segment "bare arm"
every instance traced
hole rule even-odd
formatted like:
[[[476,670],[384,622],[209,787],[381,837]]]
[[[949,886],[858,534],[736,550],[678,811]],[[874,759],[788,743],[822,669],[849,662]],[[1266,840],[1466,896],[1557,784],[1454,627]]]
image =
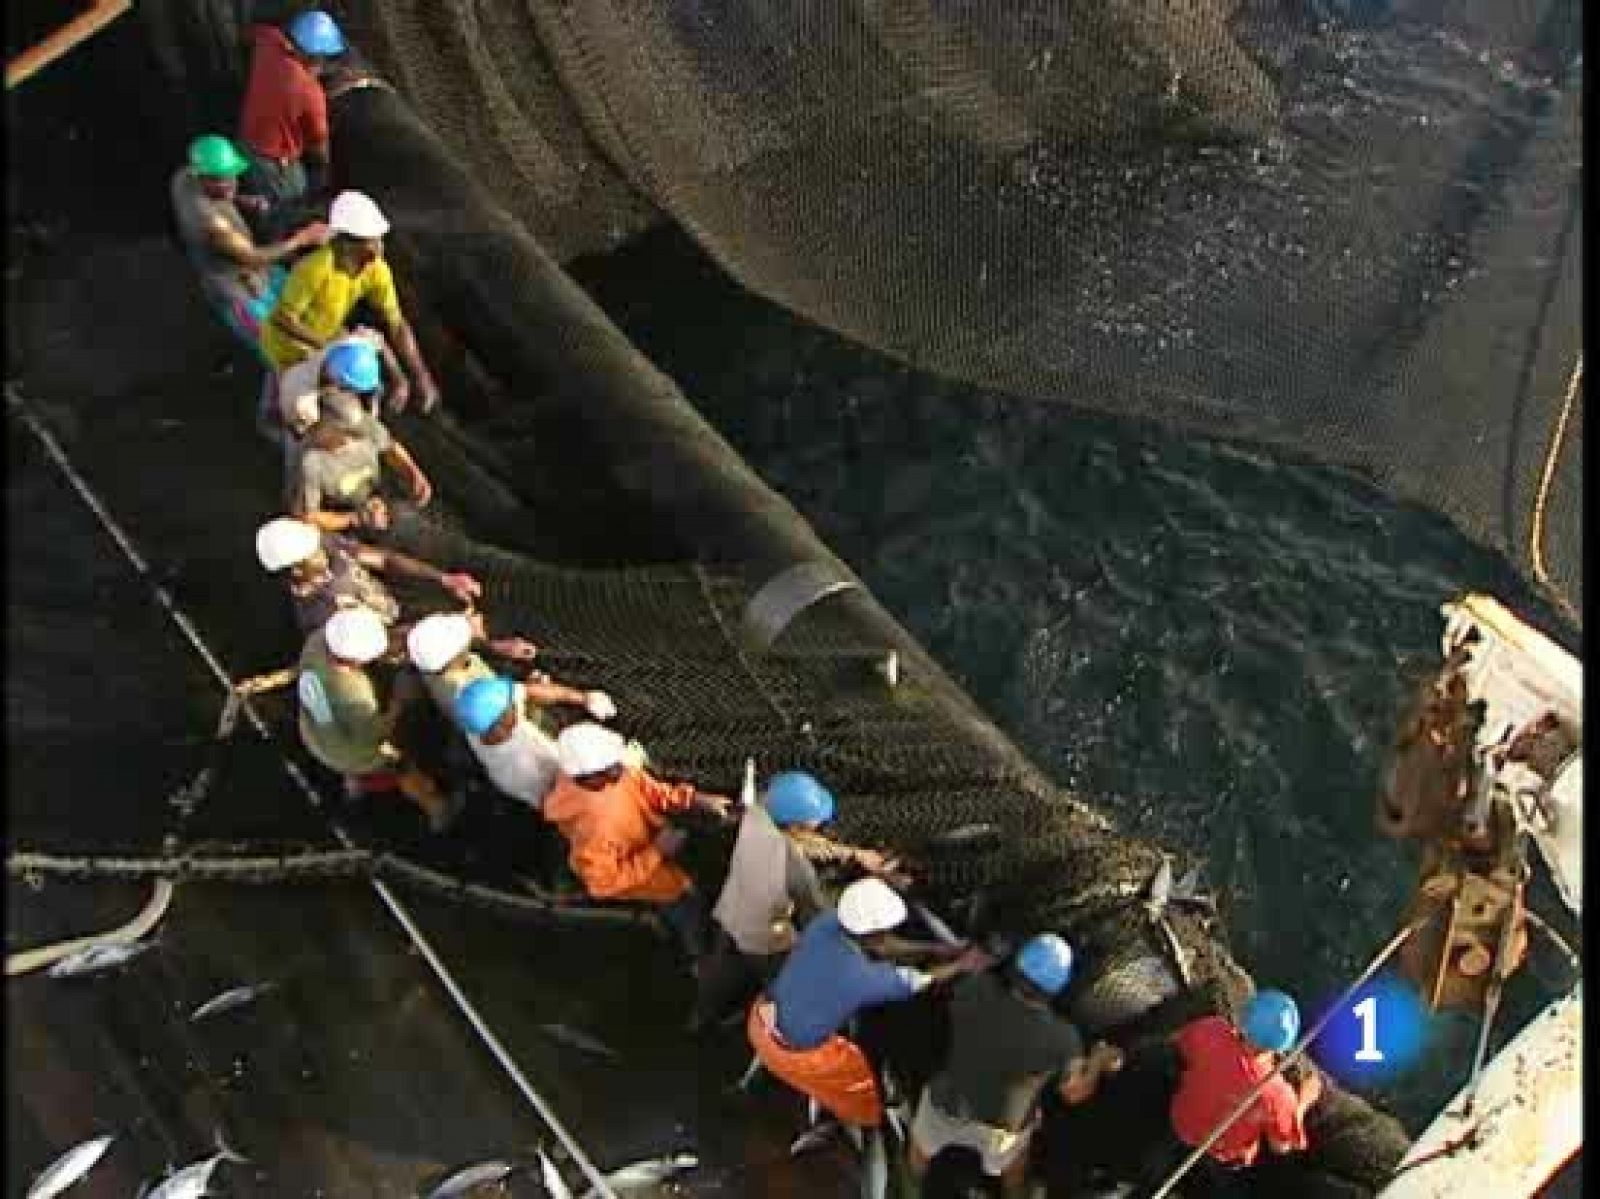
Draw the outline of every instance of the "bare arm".
[[[322,342],[310,332],[299,317],[289,314],[280,304],[272,313],[270,321],[281,333],[309,351],[314,352],[321,348]]]
[[[394,442],[381,455],[385,463],[403,477],[414,502],[419,506],[425,506],[432,498],[432,486],[425,474],[406,448],[398,442]]]
[[[390,327],[389,334],[407,371],[421,393],[421,406],[425,413],[438,401],[438,387],[422,357],[413,332],[408,322],[403,317]]]
[[[528,700],[540,706],[562,704],[583,707],[587,704],[588,693],[548,680],[537,682],[530,680],[523,683],[524,692]]]
[[[208,225],[208,237],[213,248],[231,261],[248,268],[262,268],[278,262],[307,248],[325,243],[329,235],[328,227],[322,222],[312,222],[280,242],[264,246],[258,246],[239,230],[219,220]]]

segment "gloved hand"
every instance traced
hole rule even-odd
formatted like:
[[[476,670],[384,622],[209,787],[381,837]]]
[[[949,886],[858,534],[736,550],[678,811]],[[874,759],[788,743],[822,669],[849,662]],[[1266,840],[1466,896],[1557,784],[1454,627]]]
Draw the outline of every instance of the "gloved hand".
[[[596,721],[605,722],[615,717],[617,709],[613,701],[605,692],[596,690],[586,693],[584,705],[586,710]]]

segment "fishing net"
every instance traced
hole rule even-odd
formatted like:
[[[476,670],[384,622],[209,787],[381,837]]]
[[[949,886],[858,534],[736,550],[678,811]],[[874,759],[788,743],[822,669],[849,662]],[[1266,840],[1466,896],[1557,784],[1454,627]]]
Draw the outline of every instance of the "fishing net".
[[[1310,5],[1303,10],[1244,3],[1037,5],[921,0],[842,4],[745,0],[575,4],[409,1],[336,6],[398,93],[368,87],[335,103],[339,173],[378,196],[395,222],[394,253],[435,355],[456,362],[462,421],[404,428],[440,486],[447,512],[406,531],[408,549],[479,573],[496,619],[539,640],[556,675],[612,691],[663,770],[731,789],[746,758],[815,769],[846,794],[844,833],[901,849],[925,867],[929,899],[952,909],[980,893],[995,926],[1063,928],[1083,947],[1086,990],[1112,1010],[1164,995],[1163,949],[1135,902],[1158,859],[1042,778],[865,593],[849,588],[799,614],[769,646],[753,646],[743,631],[758,595],[797,563],[852,579],[787,504],[764,487],[555,265],[614,245],[659,219],[677,221],[743,284],[825,325],[926,368],[1029,398],[1104,408],[1345,462],[1447,512],[1574,606],[1581,600],[1579,484],[1581,478],[1579,6],[1572,2]],[[236,83],[242,3],[144,5],[156,51],[179,73]],[[1321,1110],[1329,1126],[1305,1168],[1374,1183],[1396,1157],[1397,1130],[1344,1095]],[[1199,920],[1173,917],[1200,984],[1188,1003],[1229,1008],[1246,984]],[[179,833],[230,843],[320,844],[317,826],[229,812]],[[166,842],[183,810],[71,828],[72,846],[99,852]],[[61,836],[42,795],[13,836]],[[236,553],[212,573],[259,592],[260,579]],[[195,597],[216,628],[241,627],[224,602]],[[1151,1036],[1184,1011],[1170,1002],[1144,1023]],[[40,756],[67,722],[40,716]],[[127,753],[191,722],[127,737]],[[152,764],[152,795],[185,776]],[[904,665],[896,687],[880,671],[891,649]],[[497,386],[498,416],[468,398]]]
[[[1574,617],[1580,604],[1581,6],[1576,0],[1202,1],[1077,5],[945,0],[605,0],[575,5],[532,0],[352,0],[336,5],[380,67],[488,192],[560,260],[609,247],[662,216],[679,223],[742,284],[824,325],[926,369],[1025,397],[1090,406],[1282,447],[1365,470],[1391,489],[1440,509],[1555,592]],[[244,0],[150,6],[158,29],[205,11],[211,29],[238,28]],[[257,4],[270,17],[298,5]]]

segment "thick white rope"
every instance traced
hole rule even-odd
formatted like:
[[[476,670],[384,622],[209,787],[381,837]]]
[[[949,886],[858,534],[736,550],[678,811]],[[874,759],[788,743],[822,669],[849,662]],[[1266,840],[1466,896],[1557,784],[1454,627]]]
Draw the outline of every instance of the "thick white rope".
[[[94,514],[133,567],[149,583],[156,598],[229,696],[238,696],[241,709],[256,733],[269,743],[276,740],[250,698],[235,689],[231,677],[163,585],[157,582],[134,545],[72,464],[50,432],[33,415],[20,393],[10,385],[5,388],[8,407],[24,422],[77,493]],[[368,880],[395,920],[402,927],[479,1036],[546,1125],[555,1134],[601,1199],[618,1199],[602,1175],[479,1014],[396,895],[378,878]],[[293,761],[280,752],[280,761],[287,775],[317,810],[324,810],[324,799]],[[330,817],[330,827],[346,849],[358,849],[353,839]]]
[[[18,977],[51,965],[77,952],[101,945],[136,941],[146,935],[165,915],[173,896],[174,885],[170,879],[157,878],[150,900],[132,921],[104,933],[82,937],[8,954],[6,959],[5,972],[7,978]]]

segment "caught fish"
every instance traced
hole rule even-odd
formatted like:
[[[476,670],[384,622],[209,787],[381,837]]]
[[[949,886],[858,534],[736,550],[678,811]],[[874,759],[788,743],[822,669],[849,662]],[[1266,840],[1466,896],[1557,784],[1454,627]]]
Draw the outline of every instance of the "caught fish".
[[[37,1176],[27,1192],[24,1199],[52,1199],[72,1186],[88,1173],[106,1153],[115,1139],[114,1135],[107,1134],[84,1142],[67,1151]]]
[[[183,1168],[169,1177],[148,1194],[148,1199],[199,1199],[207,1194],[212,1173],[225,1161],[242,1165],[249,1160],[228,1147],[219,1133],[216,1138],[217,1153]]]
[[[190,1017],[190,1022],[195,1022],[210,1016],[248,1004],[274,988],[276,984],[270,981],[254,985],[238,987],[222,992],[197,1008]]]
[[[1001,831],[997,825],[980,822],[967,824],[934,836],[930,839],[930,843],[939,847],[967,849],[999,840]]]
[[[686,1171],[696,1168],[699,1163],[698,1157],[691,1153],[678,1153],[639,1161],[610,1172],[605,1175],[607,1186],[620,1190],[625,1190],[653,1186]],[[599,1189],[592,1188],[584,1194],[583,1199],[599,1199]]]
[[[861,1162],[860,1189],[862,1199],[885,1199],[888,1187],[889,1172],[886,1148],[881,1130],[873,1129],[867,1133]]]
[[[795,1157],[819,1148],[837,1136],[840,1131],[840,1124],[831,1121],[810,1129],[796,1138],[789,1148],[789,1157]]]
[[[605,1043],[590,1035],[564,1024],[556,1023],[539,1024],[539,1029],[555,1040],[586,1052],[614,1061],[620,1061],[620,1055]]]
[[[154,945],[155,941],[134,941],[94,945],[69,955],[52,965],[47,973],[49,977],[58,978],[82,976],[121,965],[138,956]]]
[[[560,1173],[544,1151],[540,1148],[538,1155],[542,1184],[551,1199],[574,1199],[573,1193]]]
[[[501,1182],[524,1167],[515,1163],[495,1159],[466,1166],[454,1171],[441,1180],[425,1193],[423,1199],[454,1199],[479,1187]]]

